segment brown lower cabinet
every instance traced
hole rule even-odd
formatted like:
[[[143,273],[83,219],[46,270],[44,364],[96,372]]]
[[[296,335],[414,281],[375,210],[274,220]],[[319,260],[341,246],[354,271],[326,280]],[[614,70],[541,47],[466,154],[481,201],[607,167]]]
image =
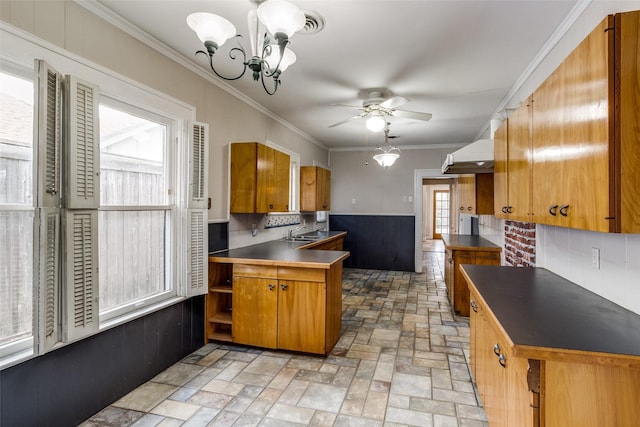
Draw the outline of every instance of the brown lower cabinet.
[[[319,354],[328,354],[339,339],[341,326],[342,262],[335,263],[328,268],[314,268],[236,263],[209,262],[209,270],[211,279],[207,301],[207,317],[206,322],[207,340],[223,341],[274,349],[280,349]]]
[[[538,281],[535,270],[511,267],[518,275],[513,275],[502,270],[478,270],[481,266],[464,266],[470,288],[470,366],[490,427],[637,427],[640,422],[640,356],[637,345],[624,340],[637,340],[640,318],[606,302],[602,303],[587,291],[565,291],[560,288],[566,282],[557,278],[545,291],[527,285]],[[595,324],[585,314],[600,316],[599,323],[619,319],[601,329],[607,331],[606,344],[616,348],[619,342],[635,354],[610,353],[606,351],[584,351],[582,347],[596,346],[588,337]],[[549,299],[555,288],[577,298],[566,302],[565,308]],[[522,337],[542,342],[538,345],[520,344]],[[571,304],[582,305],[579,316],[573,316]],[[540,321],[531,321],[530,313],[536,313],[546,317]],[[483,294],[486,289],[496,289],[495,293]],[[487,301],[500,302],[501,306],[492,306]],[[532,306],[545,306],[544,310]],[[510,294],[502,298],[501,293]]]

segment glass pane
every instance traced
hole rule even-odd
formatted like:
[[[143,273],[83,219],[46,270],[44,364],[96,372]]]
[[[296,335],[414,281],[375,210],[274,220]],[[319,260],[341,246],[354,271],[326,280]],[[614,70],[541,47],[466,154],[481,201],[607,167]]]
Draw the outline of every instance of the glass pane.
[[[33,274],[33,212],[28,211],[0,212],[0,229],[2,233],[0,240],[0,346],[31,336],[32,330],[32,306],[33,296],[32,292]]]
[[[168,236],[169,211],[160,210],[156,211],[99,211],[99,219],[100,311],[102,313],[162,292],[166,291],[165,254]]]
[[[33,82],[19,78],[4,72],[0,72],[0,204],[20,204],[32,206],[33,202],[32,166],[33,154]]]
[[[167,125],[135,116],[127,112],[100,105],[101,204],[105,206],[112,205],[167,205],[167,185],[165,161],[165,151],[167,132]]]

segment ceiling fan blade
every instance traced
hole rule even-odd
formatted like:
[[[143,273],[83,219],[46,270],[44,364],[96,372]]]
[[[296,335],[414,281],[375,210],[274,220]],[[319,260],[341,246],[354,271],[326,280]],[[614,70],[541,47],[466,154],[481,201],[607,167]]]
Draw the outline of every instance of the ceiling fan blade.
[[[432,114],[428,113],[408,111],[404,110],[394,110],[389,113],[394,117],[412,119],[417,120],[428,121],[432,118]]]
[[[365,109],[362,106],[358,105],[359,106],[345,104],[337,103],[332,103],[334,104],[329,104],[329,106],[339,106],[353,108],[363,110]]]
[[[405,103],[409,102],[409,99],[405,97],[399,96],[393,96],[380,103],[380,106],[384,108],[393,109],[400,106],[405,104]]]
[[[368,114],[366,112],[355,116],[354,116],[329,126],[329,128],[335,127],[337,126],[348,122],[354,120],[364,117]]]

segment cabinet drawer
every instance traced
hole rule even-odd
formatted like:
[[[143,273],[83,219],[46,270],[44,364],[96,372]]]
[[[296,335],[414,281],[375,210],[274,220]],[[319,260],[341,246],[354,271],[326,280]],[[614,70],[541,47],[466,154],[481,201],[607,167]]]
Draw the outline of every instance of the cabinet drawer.
[[[324,269],[305,268],[285,267],[278,267],[278,280],[292,280],[301,281],[316,282],[320,282],[324,283],[326,279]]]
[[[234,264],[233,269],[233,275],[236,276],[254,277],[261,278],[269,278],[276,279],[278,270],[277,267],[273,266],[247,265],[245,264]]]

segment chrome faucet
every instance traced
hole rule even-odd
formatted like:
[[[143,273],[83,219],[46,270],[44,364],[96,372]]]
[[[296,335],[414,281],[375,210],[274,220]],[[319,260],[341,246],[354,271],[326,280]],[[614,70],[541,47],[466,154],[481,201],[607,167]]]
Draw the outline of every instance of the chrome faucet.
[[[306,228],[306,225],[301,225],[297,227],[288,231],[288,239],[292,239],[293,237],[293,233],[302,229]]]

